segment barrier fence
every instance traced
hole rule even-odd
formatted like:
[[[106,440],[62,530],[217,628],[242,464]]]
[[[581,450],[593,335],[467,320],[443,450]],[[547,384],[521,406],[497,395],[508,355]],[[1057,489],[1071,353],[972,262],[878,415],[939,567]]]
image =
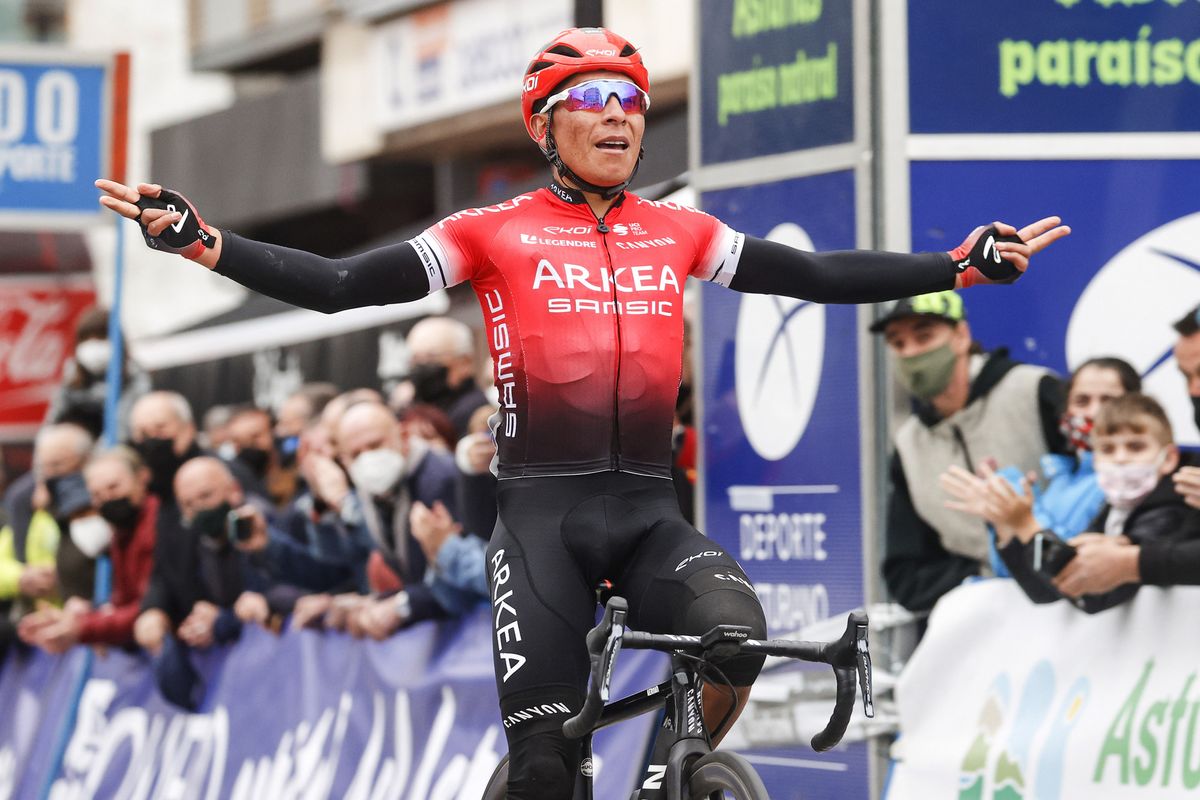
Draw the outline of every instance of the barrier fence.
[[[896,690],[902,734],[892,749],[895,760],[887,800],[971,800],[989,798],[1052,800],[1195,797],[1200,781],[1200,687],[1195,684],[1200,661],[1200,640],[1195,636],[1200,589],[1180,588],[1165,590],[1144,587],[1132,602],[1096,615],[1086,615],[1064,602],[1033,606],[1011,580],[992,580],[964,586],[947,595],[933,611],[925,637],[909,662]]]
[[[53,777],[51,798],[186,798],[195,800],[285,798],[476,800],[506,747],[495,691],[487,611],[460,622],[418,625],[383,642],[358,641],[340,634],[300,631],[277,635],[249,625],[236,645],[193,654],[192,661],[208,688],[199,713],[187,713],[165,701],[157,691],[148,655],[112,650],[96,655],[82,695],[62,766]],[[0,675],[0,800],[36,797],[53,767],[49,757],[68,712],[70,689],[87,655],[79,648],[61,658],[27,650],[10,654]],[[597,797],[629,796],[639,772],[653,719],[643,716],[597,736]],[[626,692],[663,679],[664,661],[655,653],[623,653],[613,691]]]

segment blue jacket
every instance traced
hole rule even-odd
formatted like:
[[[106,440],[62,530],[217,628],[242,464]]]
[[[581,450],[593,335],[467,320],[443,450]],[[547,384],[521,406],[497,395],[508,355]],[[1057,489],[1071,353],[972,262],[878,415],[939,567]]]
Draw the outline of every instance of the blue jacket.
[[[1035,492],[1033,511],[1034,517],[1042,528],[1051,530],[1063,540],[1067,540],[1085,531],[1089,522],[1095,518],[1106,500],[1097,482],[1093,462],[1093,453],[1084,450],[1075,457],[1052,454],[1043,455],[1040,462],[1043,475],[1047,481],[1045,488]],[[997,577],[1011,577],[1010,571],[996,550],[995,530],[988,526],[991,536],[989,548],[991,564]],[[1020,488],[1021,476],[1016,469],[1009,467],[998,472],[1016,487]]]

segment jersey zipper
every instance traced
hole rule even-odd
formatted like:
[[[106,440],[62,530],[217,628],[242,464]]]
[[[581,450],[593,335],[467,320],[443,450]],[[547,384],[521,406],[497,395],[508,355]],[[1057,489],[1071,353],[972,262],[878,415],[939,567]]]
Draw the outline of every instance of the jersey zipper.
[[[615,364],[615,371],[613,391],[613,429],[610,456],[610,465],[613,470],[619,470],[621,466],[621,452],[619,402],[619,387],[621,371],[622,349],[622,340],[620,318],[620,307],[617,294],[615,273],[607,243],[607,234],[611,230],[605,221],[606,214],[597,217],[597,230],[601,237],[606,263],[610,273],[610,290],[614,306]]]

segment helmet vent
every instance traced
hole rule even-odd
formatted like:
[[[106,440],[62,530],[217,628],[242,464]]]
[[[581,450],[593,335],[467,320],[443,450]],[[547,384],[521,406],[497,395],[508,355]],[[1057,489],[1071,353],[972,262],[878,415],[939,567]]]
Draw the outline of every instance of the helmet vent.
[[[582,58],[583,54],[574,48],[564,44],[558,44],[544,52],[576,58]]]
[[[527,71],[527,75],[535,73],[547,68],[553,66],[553,62],[543,61],[536,61],[530,65]]]
[[[634,55],[637,51],[637,49],[631,45],[627,43],[623,48],[620,53],[620,57],[628,57]]]

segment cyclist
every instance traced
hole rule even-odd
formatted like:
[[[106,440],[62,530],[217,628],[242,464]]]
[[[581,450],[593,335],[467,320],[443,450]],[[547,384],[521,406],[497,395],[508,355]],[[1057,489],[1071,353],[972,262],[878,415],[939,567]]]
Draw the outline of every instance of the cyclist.
[[[511,760],[509,798],[569,798],[579,764],[578,743],[562,737],[561,723],[579,710],[589,670],[584,638],[595,619],[594,586],[607,577],[630,604],[630,625],[651,632],[700,634],[722,621],[752,625],[754,637],[766,636],[764,615],[748,579],[733,558],[682,519],[670,478],[672,419],[681,370],[683,283],[690,276],[744,292],[776,294],[829,303],[874,302],[985,282],[1011,282],[1026,269],[1029,256],[1070,232],[1051,216],[1021,230],[995,222],[985,252],[978,228],[956,251],[915,255],[871,252],[807,253],[739,233],[709,215],[672,203],[647,201],[625,191],[638,166],[649,98],[648,74],[635,46],[606,28],[564,30],[536,54],[525,73],[521,102],[526,129],[554,168],[549,186],[493,206],[454,213],[407,242],[335,261],[208,228],[184,196],[149,183],[131,187],[100,180],[101,204],[140,223],[150,246],[184,255],[261,293],[324,312],[413,300],[469,280],[482,309],[501,408],[491,421],[498,448],[498,519],[487,554],[491,586],[496,678]],[[734,713],[742,708],[762,662],[753,656],[725,663],[722,670],[737,689]],[[705,692],[705,718],[712,727],[731,709],[729,693]]]

